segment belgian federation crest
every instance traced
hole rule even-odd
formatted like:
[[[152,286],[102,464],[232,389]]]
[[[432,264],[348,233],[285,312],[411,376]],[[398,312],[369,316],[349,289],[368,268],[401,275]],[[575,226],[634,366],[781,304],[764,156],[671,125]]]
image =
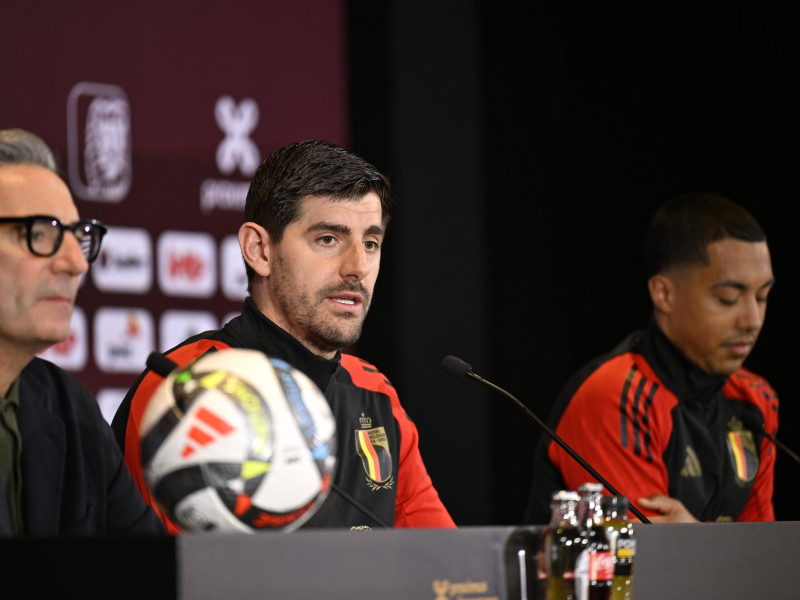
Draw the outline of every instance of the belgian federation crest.
[[[738,481],[743,484],[748,484],[753,481],[757,473],[759,465],[759,455],[753,435],[751,431],[743,429],[740,422],[728,424],[730,428],[726,436],[726,443],[734,472]]]
[[[394,480],[392,470],[392,459],[389,449],[388,439],[384,427],[372,427],[371,419],[362,413],[360,420],[361,428],[354,431],[356,448],[367,476],[367,485],[371,490],[388,489],[393,488]]]

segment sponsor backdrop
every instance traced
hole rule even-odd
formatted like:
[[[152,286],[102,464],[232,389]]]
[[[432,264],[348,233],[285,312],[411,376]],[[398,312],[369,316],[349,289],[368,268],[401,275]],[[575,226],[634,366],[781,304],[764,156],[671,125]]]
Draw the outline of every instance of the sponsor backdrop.
[[[638,257],[646,222],[663,198],[688,189],[711,189],[730,195],[752,209],[769,234],[778,285],[770,300],[769,319],[748,366],[771,380],[781,398],[781,438],[795,448],[800,410],[790,393],[794,385],[795,226],[786,207],[798,192],[794,143],[798,136],[796,66],[800,51],[790,17],[756,3],[736,3],[724,11],[707,3],[653,3],[646,11],[615,11],[605,5],[576,11],[545,3],[504,5],[466,0],[232,2],[108,3],[85,0],[65,4],[0,0],[0,127],[20,126],[37,132],[56,148],[82,215],[100,218],[112,226],[102,254],[83,283],[70,339],[47,355],[80,376],[109,413],[143,366],[148,351],[218,324],[240,308],[245,281],[233,235],[253,163],[281,144],[315,136],[352,147],[390,174],[398,201],[383,259],[379,288],[358,352],[388,374],[421,432],[421,449],[440,494],[460,525],[519,522],[527,498],[537,429],[493,391],[448,377],[438,368],[444,354],[457,353],[544,417],[569,374],[646,322],[651,310]],[[775,495],[778,518],[797,520],[796,464],[780,453]]]
[[[153,350],[164,351],[191,334],[218,327],[239,311],[246,294],[246,277],[236,237],[250,178],[263,157],[282,144],[316,137],[347,146],[344,3],[331,0],[257,3],[228,2],[223,10],[215,4],[174,1],[159,7],[154,3],[116,5],[85,0],[65,4],[2,1],[0,128],[21,127],[40,135],[57,153],[62,173],[70,186],[82,218],[98,218],[110,227],[101,252],[82,282],[69,338],[42,354],[78,376],[95,394],[108,420]]]

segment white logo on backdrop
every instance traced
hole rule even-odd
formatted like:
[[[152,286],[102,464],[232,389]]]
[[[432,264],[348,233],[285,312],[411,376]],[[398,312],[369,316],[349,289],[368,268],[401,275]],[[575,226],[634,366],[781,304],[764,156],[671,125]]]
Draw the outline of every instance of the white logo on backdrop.
[[[225,135],[224,139],[219,143],[216,153],[217,168],[226,175],[233,174],[237,167],[240,173],[248,178],[253,175],[261,160],[260,150],[253,140],[249,137],[259,121],[259,109],[257,103],[251,98],[244,99],[237,105],[233,98],[227,95],[219,98],[216,103],[214,112],[216,122]],[[241,211],[244,207],[250,181],[242,181],[210,178],[203,181],[200,187],[200,208],[202,213],[207,213],[215,209]]]
[[[237,235],[228,235],[222,241],[220,247],[220,285],[223,293],[229,300],[244,300],[247,296],[247,276],[239,244]]]
[[[68,135],[69,175],[71,185],[76,195],[85,200],[119,202],[127,196],[131,185],[132,172],[131,125],[130,108],[127,96],[122,88],[107,84],[80,82],[73,87],[69,94],[67,111]]]
[[[83,310],[76,306],[73,311],[70,323],[70,330],[66,339],[51,346],[38,355],[66,370],[71,371],[80,371],[86,367],[88,352],[88,333],[86,316]]]
[[[199,333],[217,329],[219,325],[218,318],[211,312],[201,311],[166,310],[162,315],[159,324],[159,348],[161,352],[165,352],[187,339]]]
[[[94,359],[100,369],[107,372],[128,373],[138,373],[144,370],[149,353],[153,351],[155,335],[153,318],[147,310],[135,308],[112,308],[104,307],[97,310],[94,317]]]
[[[200,297],[204,298],[211,297],[216,291],[217,281],[216,243],[212,236],[205,233],[166,231],[159,238],[157,244],[158,280],[160,288],[166,295],[173,296]]]
[[[95,285],[100,291],[119,292],[143,294],[150,290],[153,278],[152,240],[148,231],[140,228],[110,227],[104,239],[102,248],[90,271]]]
[[[217,165],[221,173],[231,174],[237,166],[243,176],[252,176],[260,163],[260,153],[258,147],[248,136],[253,131],[259,120],[259,109],[257,103],[249,98],[242,100],[238,107],[231,96],[224,96],[218,99],[215,108],[215,117],[217,123],[226,136],[218,146],[216,155]]]
[[[104,418],[110,425],[117,410],[128,391],[128,388],[105,388],[98,391],[96,395],[96,399],[99,405]]]

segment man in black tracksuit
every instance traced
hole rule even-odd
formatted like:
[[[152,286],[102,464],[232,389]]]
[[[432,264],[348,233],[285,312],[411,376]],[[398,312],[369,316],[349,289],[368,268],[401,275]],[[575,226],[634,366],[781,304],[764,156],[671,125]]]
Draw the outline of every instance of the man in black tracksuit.
[[[273,152],[257,170],[247,197],[244,222],[239,231],[239,241],[247,268],[250,293],[242,314],[218,331],[202,334],[184,342],[167,355],[182,367],[209,351],[230,348],[253,348],[284,360],[310,377],[324,392],[336,418],[338,447],[336,484],[386,525],[413,527],[454,527],[454,523],[438,497],[420,457],[416,426],[409,420],[388,380],[373,366],[340,351],[358,340],[379,270],[381,249],[391,207],[389,180],[363,159],[325,142],[311,141],[293,144]],[[147,370],[123,401],[112,423],[129,467],[144,497],[158,508],[143,479],[139,443],[140,422],[147,402],[162,378]],[[333,492],[305,526],[365,529],[381,523]],[[161,516],[172,532],[180,530],[162,511]]]
[[[774,281],[765,235],[753,217],[741,207],[724,198],[708,194],[686,194],[663,205],[651,223],[646,244],[649,292],[655,309],[650,327],[629,337],[620,347],[590,363],[570,380],[556,402],[549,425],[623,495],[627,496],[652,521],[775,520],[772,501],[775,448],[761,432],[778,433],[778,399],[766,380],[741,367],[760,333],[766,309],[766,300]],[[548,520],[550,494],[557,489],[575,489],[591,476],[549,438],[541,440],[535,455],[534,476],[526,520],[541,524]]]

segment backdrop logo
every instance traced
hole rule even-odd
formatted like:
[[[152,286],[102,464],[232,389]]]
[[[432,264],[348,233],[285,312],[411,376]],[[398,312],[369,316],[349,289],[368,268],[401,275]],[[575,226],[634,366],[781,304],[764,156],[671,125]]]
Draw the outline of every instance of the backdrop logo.
[[[67,371],[80,371],[85,368],[87,362],[88,348],[87,338],[88,334],[86,318],[85,314],[77,305],[73,310],[70,325],[70,329],[67,338],[51,346],[41,353],[41,357],[54,363]]]
[[[121,292],[144,294],[149,291],[152,285],[153,273],[152,240],[146,229],[118,227],[110,227],[103,241],[103,245],[97,260],[93,263],[90,272],[95,285],[100,291]]]
[[[110,424],[114,417],[117,410],[128,391],[128,388],[103,388],[98,391],[96,395],[96,399],[99,405],[104,418]]]
[[[247,296],[247,277],[237,235],[228,235],[222,241],[220,247],[220,285],[223,293],[229,300],[244,300]]]
[[[219,324],[217,317],[212,313],[203,311],[168,310],[162,314],[159,323],[159,347],[162,352],[167,351],[193,335],[218,328]]]
[[[231,174],[237,166],[241,174],[248,177],[252,176],[260,163],[260,153],[256,144],[249,138],[249,134],[253,131],[259,120],[259,111],[258,106],[254,100],[249,98],[245,99],[237,106],[232,97],[224,96],[218,99],[215,108],[215,116],[217,124],[225,134],[225,138],[218,146],[216,155],[217,165],[221,173]]]
[[[216,245],[212,236],[204,233],[166,231],[159,238],[157,245],[159,285],[163,292],[169,296],[210,297],[215,293],[217,284],[216,269]]]
[[[207,213],[216,209],[224,210],[243,211],[249,186],[249,178],[254,174],[261,161],[260,150],[253,140],[249,137],[259,121],[259,109],[257,103],[251,98],[244,99],[237,105],[233,98],[227,95],[219,98],[216,103],[214,113],[216,123],[225,135],[216,150],[216,164],[220,172],[226,175],[232,175],[237,169],[241,175],[247,177],[248,181],[207,178],[200,185],[200,212]]]
[[[130,107],[127,96],[122,88],[107,84],[80,82],[73,87],[69,94],[67,109],[69,180],[74,193],[81,199],[110,202],[119,202],[127,196],[131,185],[132,173],[131,124]]]
[[[148,311],[135,308],[112,308],[104,307],[97,310],[94,319],[94,351],[95,361],[101,370],[108,372],[131,373],[138,373],[145,368],[148,355],[154,348],[154,325],[152,317]]]

